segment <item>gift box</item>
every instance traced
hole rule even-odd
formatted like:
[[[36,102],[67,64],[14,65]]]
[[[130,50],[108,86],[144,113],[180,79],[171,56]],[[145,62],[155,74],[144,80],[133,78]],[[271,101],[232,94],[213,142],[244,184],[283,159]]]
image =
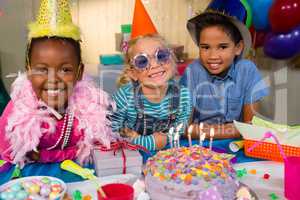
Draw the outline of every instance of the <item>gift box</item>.
[[[95,149],[93,153],[94,165],[95,163],[95,169],[97,176],[101,177],[105,176],[116,175],[127,173],[132,174],[139,176],[141,175],[142,169],[142,158],[141,154],[137,151],[135,150],[123,149],[124,153],[123,155],[122,150],[122,149],[106,151],[103,151],[99,149]]]

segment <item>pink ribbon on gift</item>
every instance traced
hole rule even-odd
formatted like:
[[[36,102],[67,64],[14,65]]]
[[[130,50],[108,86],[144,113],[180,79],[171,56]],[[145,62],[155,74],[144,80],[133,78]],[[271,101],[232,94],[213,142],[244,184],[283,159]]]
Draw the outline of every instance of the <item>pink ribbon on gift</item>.
[[[140,150],[148,154],[150,154],[150,152],[144,147],[140,145],[138,145],[132,144],[124,140],[122,141],[113,142],[110,144],[110,148],[108,148],[104,146],[100,143],[97,143],[97,145],[95,149],[99,149],[100,151],[104,151],[108,152],[109,151],[113,151],[115,155],[118,150],[121,150],[122,154],[123,162],[123,174],[126,174],[126,158],[125,149],[131,150],[135,151]]]
[[[270,132],[266,132],[264,135],[264,136],[261,140],[257,142],[247,150],[250,152],[255,148],[261,144],[264,140],[272,137],[275,141],[277,145],[281,155],[285,161],[287,158],[282,148],[282,147],[279,142],[276,136],[275,136]]]

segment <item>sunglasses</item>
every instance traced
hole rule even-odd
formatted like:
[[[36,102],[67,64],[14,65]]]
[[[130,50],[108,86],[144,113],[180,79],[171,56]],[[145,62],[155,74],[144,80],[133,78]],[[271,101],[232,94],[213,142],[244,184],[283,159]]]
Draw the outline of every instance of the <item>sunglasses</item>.
[[[145,53],[142,53],[135,55],[131,62],[133,66],[137,68],[138,69],[143,70],[148,69],[151,61],[150,59],[154,57],[157,63],[160,64],[164,64],[169,61],[171,55],[171,51],[168,49],[157,49],[154,55],[152,56],[149,55]]]

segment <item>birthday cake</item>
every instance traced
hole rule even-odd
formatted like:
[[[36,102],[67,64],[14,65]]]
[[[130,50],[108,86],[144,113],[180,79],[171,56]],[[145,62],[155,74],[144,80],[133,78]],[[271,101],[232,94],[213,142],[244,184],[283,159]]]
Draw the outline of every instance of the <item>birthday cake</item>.
[[[208,149],[197,146],[188,147],[174,148],[167,150],[158,152],[157,154],[148,160],[144,171],[145,175],[145,179],[146,189],[152,200],[180,200],[199,200],[203,199],[230,200],[235,199],[235,194],[239,185],[235,178],[235,172],[230,163],[228,154],[223,154],[217,153]]]

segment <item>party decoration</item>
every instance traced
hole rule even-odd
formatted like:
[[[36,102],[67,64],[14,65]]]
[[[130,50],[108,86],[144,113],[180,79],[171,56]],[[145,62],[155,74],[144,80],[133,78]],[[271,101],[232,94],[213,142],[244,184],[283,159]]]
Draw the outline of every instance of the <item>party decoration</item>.
[[[157,33],[157,31],[153,23],[144,6],[141,0],[136,0],[135,3],[134,13],[133,18],[132,26],[131,39],[148,34],[153,34]]]
[[[245,9],[246,9],[247,15],[245,22],[246,26],[249,28],[251,26],[253,19],[253,14],[252,9],[249,4],[247,0],[240,0]]]
[[[270,193],[269,196],[271,200],[276,200],[280,198],[274,193]]]
[[[192,145],[192,141],[191,137],[193,129],[193,125],[190,125],[188,129],[188,137],[189,147],[193,146]]]
[[[300,25],[300,1],[298,0],[275,0],[270,10],[269,16],[270,22],[272,29],[273,32],[278,33],[285,33],[290,31],[297,26]]]
[[[273,0],[248,0],[251,8],[252,9],[253,19],[253,25],[257,31],[265,31],[269,29],[270,29],[269,15],[269,11],[273,3]]]
[[[174,127],[171,127],[169,130],[168,134],[166,135],[168,135],[168,139],[170,144],[170,147],[173,148],[173,141]]]
[[[263,175],[263,179],[268,180],[270,178],[270,174],[266,173]]]
[[[253,26],[250,29],[250,33],[251,33],[253,40],[252,38],[253,42],[253,47],[255,48],[262,47],[264,44],[266,37],[269,32],[263,31],[261,31],[255,30]]]
[[[70,9],[69,0],[41,0],[39,12],[35,22],[29,24],[29,30],[28,37],[29,39],[48,36],[48,37],[55,36],[62,37],[71,38],[77,41],[80,40],[80,31],[78,27],[72,22],[72,18]]]
[[[215,132],[214,128],[211,128],[210,131],[210,133],[209,137],[210,135],[209,149],[212,150],[213,139]]]
[[[214,0],[209,4],[208,9],[216,10],[222,12],[223,12],[227,15],[236,17],[239,21],[244,22],[245,22],[247,27],[250,27],[252,22],[252,13],[251,8],[247,1],[248,0]]]
[[[264,46],[264,50],[265,54],[273,58],[278,59],[285,59],[290,58],[300,53],[300,26],[298,26],[290,32],[285,34],[279,34],[271,33],[266,36],[266,40]]]
[[[199,125],[199,146],[201,146],[202,148],[203,144],[204,139],[205,141],[205,136],[206,136],[204,131],[203,133],[203,122],[200,122]]]
[[[241,178],[242,177],[246,175],[247,175],[247,171],[246,168],[241,169],[237,170],[236,169],[236,173],[237,177]]]

